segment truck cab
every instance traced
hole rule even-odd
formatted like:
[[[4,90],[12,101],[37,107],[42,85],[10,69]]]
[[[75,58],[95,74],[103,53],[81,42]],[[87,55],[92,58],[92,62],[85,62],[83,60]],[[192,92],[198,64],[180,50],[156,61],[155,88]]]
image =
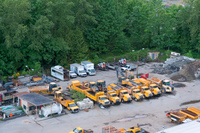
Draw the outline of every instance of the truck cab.
[[[100,108],[109,107],[110,107],[110,102],[105,95],[100,95],[98,98],[98,104]]]
[[[136,101],[142,101],[144,99],[144,95],[142,94],[140,89],[133,89],[132,92],[132,99]]]
[[[121,97],[121,102],[131,102],[132,101],[131,97],[128,92],[127,90],[123,89],[121,89],[119,95],[120,99]]]
[[[96,75],[96,72],[94,68],[94,63],[93,63],[89,61],[82,61],[81,64],[84,68],[87,74],[92,75]]]
[[[161,87],[160,87],[163,92],[173,92],[174,90],[174,88],[171,84],[169,80],[162,80],[162,84]]]
[[[161,92],[156,84],[152,83],[154,84],[150,84],[149,86],[150,90],[154,96],[160,96],[161,94]]]
[[[121,99],[119,98],[114,90],[109,91],[107,93],[107,97],[110,101],[110,104],[113,105],[119,105],[121,103]]]
[[[153,96],[151,92],[147,86],[142,86],[141,89],[142,94],[143,93],[146,98],[151,98]]]

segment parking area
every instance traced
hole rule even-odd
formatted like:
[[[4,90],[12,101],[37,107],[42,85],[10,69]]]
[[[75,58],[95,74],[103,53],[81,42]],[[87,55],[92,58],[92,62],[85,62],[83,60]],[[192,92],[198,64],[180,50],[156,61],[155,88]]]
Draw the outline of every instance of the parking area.
[[[110,113],[110,125],[114,126],[119,129],[123,128],[127,129],[132,126],[139,126],[143,128],[151,133],[170,127],[177,125],[171,122],[166,116],[166,112],[172,110],[176,110],[182,108],[190,107],[195,106],[196,108],[200,108],[200,103],[191,103],[188,101],[195,100],[200,100],[200,94],[199,90],[200,86],[200,80],[196,81],[186,82],[181,82],[186,86],[184,87],[175,88],[176,93],[172,94],[164,94],[159,97],[155,97],[151,99],[146,99],[142,102],[138,102],[132,101],[132,103],[123,103],[120,105],[112,106],[107,109],[100,109],[96,104],[94,109],[89,109],[89,112],[84,111],[84,110],[74,114],[67,112],[67,114],[62,116],[49,118],[50,119],[35,120],[30,117],[26,116],[6,121],[0,121],[0,133],[14,133],[18,132],[23,133],[36,133],[34,132],[43,133],[54,133],[52,132],[66,133],[72,130],[76,127],[81,127],[85,129],[92,129],[96,133],[101,133],[102,127],[109,126],[109,111]],[[107,85],[111,83],[117,83],[116,71],[111,70],[107,71],[102,71],[98,70],[96,76],[88,76],[84,78],[79,77],[75,79],[71,79],[70,81],[63,82],[63,81],[58,82],[65,90],[72,80],[87,81],[105,80]],[[161,75],[152,73],[151,64],[146,64],[146,65],[139,67],[139,73],[149,73],[149,77],[156,77],[162,79],[168,79],[165,75]],[[23,91],[28,90],[27,88],[23,88],[18,91]],[[186,102],[189,104],[180,105]],[[136,70],[132,72],[136,75]],[[178,83],[177,81],[173,83]]]

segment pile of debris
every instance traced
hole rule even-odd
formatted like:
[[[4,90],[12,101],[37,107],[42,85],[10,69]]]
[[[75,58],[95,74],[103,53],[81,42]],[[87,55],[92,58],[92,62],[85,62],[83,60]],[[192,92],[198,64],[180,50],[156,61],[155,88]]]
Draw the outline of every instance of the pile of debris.
[[[184,56],[180,56],[178,57],[170,58],[165,61],[165,63],[156,63],[153,65],[153,69],[152,73],[164,74],[168,74],[171,79],[176,81],[180,81],[181,82],[194,80],[199,78],[200,80],[200,60],[195,60],[195,59]]]

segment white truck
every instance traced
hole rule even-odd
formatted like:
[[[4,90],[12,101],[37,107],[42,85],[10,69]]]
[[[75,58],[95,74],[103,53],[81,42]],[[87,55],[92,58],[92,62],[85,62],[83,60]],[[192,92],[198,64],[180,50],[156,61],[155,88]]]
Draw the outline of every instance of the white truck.
[[[131,66],[133,65],[127,64],[126,65],[121,67],[121,71],[125,72],[127,70],[132,71],[133,69],[133,71],[137,69],[137,65]]]
[[[56,66],[51,67],[51,76],[52,76],[58,79],[65,81],[70,79],[69,72],[69,70],[65,69],[61,66],[58,65]]]
[[[70,71],[71,71],[75,72],[78,76],[85,77],[87,76],[87,74],[84,69],[84,66],[80,65],[77,63],[72,63],[74,64],[70,64]]]
[[[95,75],[96,73],[95,69],[94,68],[94,63],[92,63],[89,61],[83,61],[82,60],[81,65],[85,67],[84,68],[87,74],[91,75]]]

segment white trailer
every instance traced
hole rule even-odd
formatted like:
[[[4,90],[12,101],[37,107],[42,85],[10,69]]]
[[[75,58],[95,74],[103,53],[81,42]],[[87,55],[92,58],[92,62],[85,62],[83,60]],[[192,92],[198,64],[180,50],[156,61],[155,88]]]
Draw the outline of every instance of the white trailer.
[[[71,71],[75,72],[78,76],[85,77],[87,76],[87,73],[85,71],[83,66],[78,64],[79,63],[72,63],[74,64],[70,64],[70,71]]]
[[[65,69],[61,66],[57,65],[58,66],[51,67],[51,75],[56,78],[61,80],[65,81],[70,79],[69,72],[69,70]]]
[[[83,65],[86,72],[87,73],[90,75],[95,75],[96,73],[95,69],[94,68],[94,63],[92,63],[89,61],[82,61],[81,63],[82,67]]]

